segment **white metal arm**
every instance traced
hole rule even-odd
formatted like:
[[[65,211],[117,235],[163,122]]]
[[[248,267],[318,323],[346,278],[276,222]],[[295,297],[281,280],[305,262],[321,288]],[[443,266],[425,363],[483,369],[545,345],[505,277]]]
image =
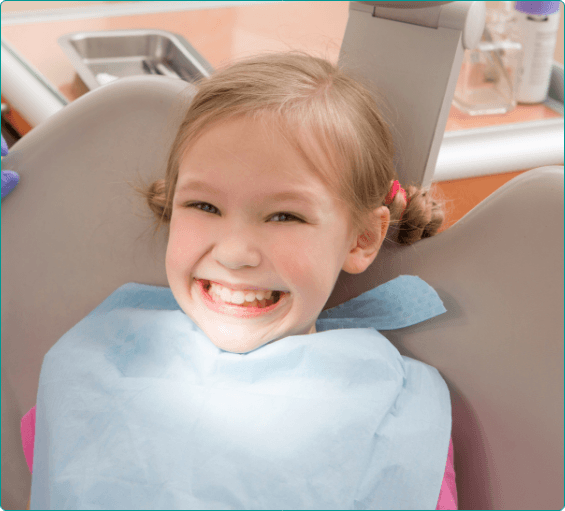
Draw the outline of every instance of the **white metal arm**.
[[[431,183],[465,49],[472,49],[479,43],[485,24],[485,3],[480,1],[436,2],[367,2],[350,2],[349,18],[339,58],[340,65],[370,82],[370,88],[383,94],[388,104],[384,114],[392,127],[397,158],[396,167],[402,183],[426,186]]]

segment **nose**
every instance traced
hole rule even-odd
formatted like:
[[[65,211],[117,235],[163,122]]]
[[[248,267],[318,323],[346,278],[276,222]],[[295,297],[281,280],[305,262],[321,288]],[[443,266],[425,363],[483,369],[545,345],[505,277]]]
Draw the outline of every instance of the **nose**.
[[[261,253],[253,235],[248,228],[242,227],[238,227],[232,224],[229,228],[218,233],[218,237],[212,252],[212,257],[221,264],[227,268],[235,270],[245,267],[255,267],[259,265],[261,261]]]

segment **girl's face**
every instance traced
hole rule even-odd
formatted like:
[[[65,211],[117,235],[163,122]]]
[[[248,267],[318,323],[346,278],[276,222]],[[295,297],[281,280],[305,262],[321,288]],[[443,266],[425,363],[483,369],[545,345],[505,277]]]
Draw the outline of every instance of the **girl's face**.
[[[240,353],[251,351],[267,343],[290,335],[314,333],[316,320],[331,293],[348,254],[356,245],[356,236],[351,230],[348,214],[342,204],[333,198],[323,184],[311,172],[306,161],[278,133],[251,119],[235,118],[214,125],[186,150],[180,161],[178,181],[175,191],[166,257],[166,268],[169,285],[180,307],[195,322],[214,344],[223,350]],[[246,303],[257,298],[253,290],[281,291],[279,302],[272,303],[277,293],[247,308]],[[210,282],[221,284],[208,289]]]

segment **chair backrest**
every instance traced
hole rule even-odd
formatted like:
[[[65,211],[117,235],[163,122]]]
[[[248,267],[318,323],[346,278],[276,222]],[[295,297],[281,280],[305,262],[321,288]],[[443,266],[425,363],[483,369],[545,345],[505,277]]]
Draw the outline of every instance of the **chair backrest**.
[[[358,276],[342,274],[327,306],[334,306],[400,274],[417,274],[437,290],[449,312],[422,324],[394,332],[383,332],[403,353],[437,367],[450,386],[453,405],[453,434],[460,508],[554,508],[563,502],[563,171],[561,167],[533,170],[511,181],[448,230],[435,237],[401,248],[386,243],[372,267]],[[166,235],[151,236],[151,213],[129,185],[162,177],[169,149],[185,108],[194,92],[194,86],[162,77],[134,77],[111,83],[78,99],[23,137],[12,149],[2,165],[20,173],[20,183],[2,202],[2,508],[21,509],[29,496],[30,480],[21,448],[19,429],[20,418],[35,402],[42,357],[64,332],[73,326],[119,286],[128,282],[167,285],[164,263]]]
[[[400,274],[416,274],[435,288],[448,310],[445,314],[413,327],[383,333],[403,354],[430,364],[440,371],[451,391],[453,424],[452,429],[460,509],[558,509],[563,506],[564,431],[563,427],[564,371],[563,206],[564,181],[563,167],[554,166],[532,170],[515,178],[499,189],[446,231],[407,247],[400,247],[385,243],[373,265],[362,275],[341,274],[328,305],[334,306]]]

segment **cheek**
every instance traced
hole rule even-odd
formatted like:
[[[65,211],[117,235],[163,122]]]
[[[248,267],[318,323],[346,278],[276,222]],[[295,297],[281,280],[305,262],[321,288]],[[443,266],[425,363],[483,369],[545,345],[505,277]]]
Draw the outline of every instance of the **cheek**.
[[[330,293],[333,286],[333,272],[331,260],[331,255],[326,247],[320,247],[311,240],[305,244],[303,240],[295,243],[290,242],[280,243],[272,247],[277,270],[285,280],[294,286],[301,294],[304,300],[313,303],[321,300],[326,292]]]
[[[189,229],[186,223],[174,218],[171,221],[166,253],[166,265],[168,269],[180,269],[190,264],[192,260],[196,255],[198,248],[204,246],[204,241],[198,231],[197,226],[192,223]]]

